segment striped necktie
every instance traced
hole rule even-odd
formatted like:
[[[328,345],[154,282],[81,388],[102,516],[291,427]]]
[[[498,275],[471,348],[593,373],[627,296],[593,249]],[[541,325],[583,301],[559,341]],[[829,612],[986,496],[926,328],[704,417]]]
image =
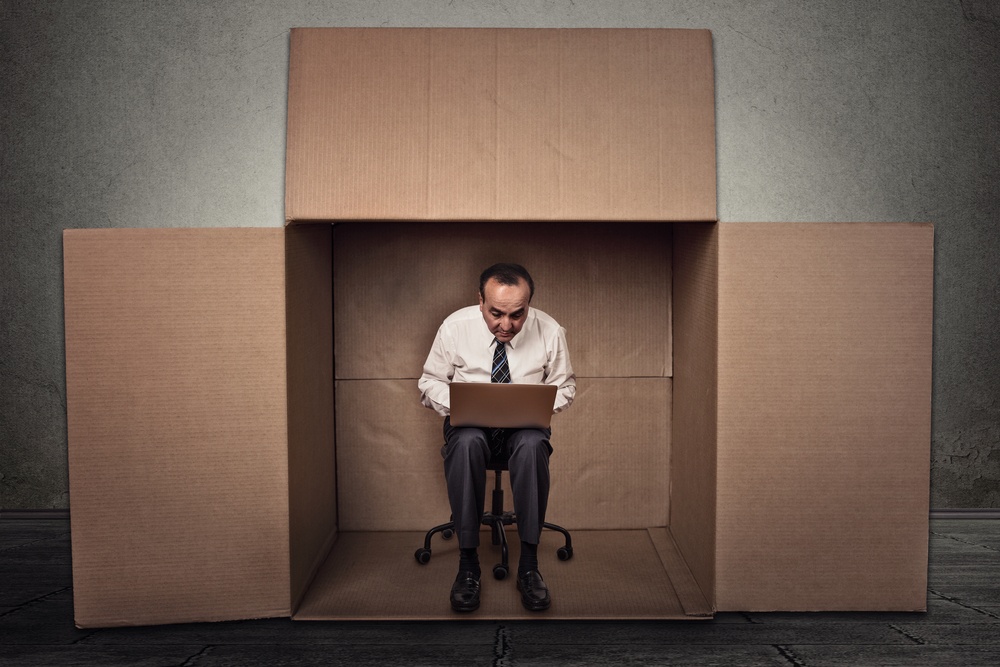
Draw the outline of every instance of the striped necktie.
[[[496,383],[510,383],[511,379],[509,367],[506,353],[505,344],[497,339],[495,339],[495,348],[491,376],[491,382]],[[502,452],[504,441],[504,428],[493,428],[491,432],[490,444],[492,453],[494,457],[498,457]]]
[[[491,377],[491,382],[496,383],[510,383],[511,379],[505,346],[506,345],[495,338],[495,347]]]

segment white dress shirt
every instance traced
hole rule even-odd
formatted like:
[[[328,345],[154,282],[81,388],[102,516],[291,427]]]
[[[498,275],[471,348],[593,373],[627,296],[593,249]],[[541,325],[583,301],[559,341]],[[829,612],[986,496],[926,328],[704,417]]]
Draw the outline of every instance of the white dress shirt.
[[[490,383],[494,351],[494,337],[489,330],[477,304],[459,310],[446,318],[439,328],[418,382],[422,403],[444,417],[450,414],[449,384],[453,381]],[[530,306],[523,327],[507,344],[507,355],[512,383],[556,385],[558,389],[554,405],[554,412],[560,412],[572,403],[576,389],[575,377],[570,360],[564,330],[552,317]]]

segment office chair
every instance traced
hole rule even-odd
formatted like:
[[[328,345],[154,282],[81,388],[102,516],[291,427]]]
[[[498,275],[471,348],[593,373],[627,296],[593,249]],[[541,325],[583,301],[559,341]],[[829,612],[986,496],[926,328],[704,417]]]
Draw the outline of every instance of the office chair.
[[[482,524],[491,526],[493,546],[501,546],[501,562],[493,566],[493,576],[499,580],[505,579],[509,572],[508,557],[508,548],[504,526],[516,524],[517,520],[514,511],[504,511],[504,493],[502,487],[502,472],[509,469],[507,458],[491,458],[486,468],[495,472],[495,486],[492,492],[492,507],[483,514]],[[439,531],[444,539],[450,539],[454,533],[454,520],[429,529],[425,537],[423,547],[417,549],[414,555],[419,564],[427,564],[431,557],[431,538]],[[542,527],[560,532],[565,537],[565,545],[557,549],[557,557],[564,562],[574,556],[570,533],[560,526],[545,522]]]

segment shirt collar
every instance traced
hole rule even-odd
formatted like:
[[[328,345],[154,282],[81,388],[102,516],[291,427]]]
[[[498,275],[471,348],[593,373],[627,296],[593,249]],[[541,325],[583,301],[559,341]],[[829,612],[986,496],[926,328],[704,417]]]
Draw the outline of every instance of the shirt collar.
[[[521,337],[520,333],[506,343],[509,348],[513,350],[517,348]],[[489,343],[491,349],[494,349],[493,341],[496,337],[491,334],[490,336]]]

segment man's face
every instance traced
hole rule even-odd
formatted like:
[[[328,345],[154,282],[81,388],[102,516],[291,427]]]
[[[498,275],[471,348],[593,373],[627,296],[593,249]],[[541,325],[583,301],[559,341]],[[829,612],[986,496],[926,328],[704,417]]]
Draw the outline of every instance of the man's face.
[[[489,278],[484,287],[484,294],[479,296],[480,309],[489,330],[498,340],[505,343],[510,341],[522,328],[528,313],[530,297],[530,289],[526,281],[522,280],[516,285],[504,285],[497,282],[494,278]]]

